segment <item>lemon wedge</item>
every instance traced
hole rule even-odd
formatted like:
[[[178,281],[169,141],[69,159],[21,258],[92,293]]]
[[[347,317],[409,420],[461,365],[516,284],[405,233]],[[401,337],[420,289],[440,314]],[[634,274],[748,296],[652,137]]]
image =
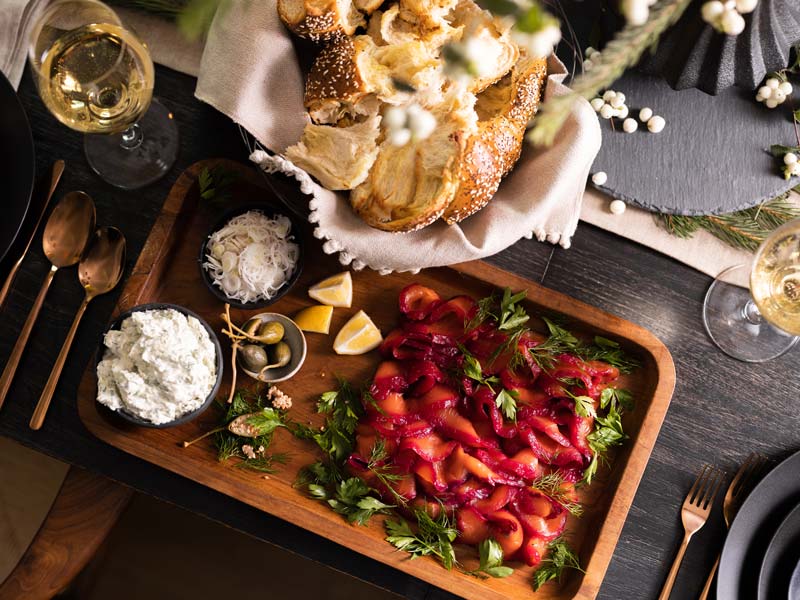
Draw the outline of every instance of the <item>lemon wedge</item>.
[[[333,310],[333,306],[317,305],[303,309],[296,314],[293,319],[299,328],[304,331],[309,332],[327,334],[329,333]]]
[[[322,304],[334,307],[343,307],[347,308],[351,307],[353,291],[352,280],[350,272],[346,271],[330,277],[323,280],[309,288],[308,292],[309,296]]]
[[[337,354],[346,355],[356,355],[363,354],[379,346],[383,339],[380,331],[364,311],[360,310],[344,325],[337,335],[334,341],[333,348]]]

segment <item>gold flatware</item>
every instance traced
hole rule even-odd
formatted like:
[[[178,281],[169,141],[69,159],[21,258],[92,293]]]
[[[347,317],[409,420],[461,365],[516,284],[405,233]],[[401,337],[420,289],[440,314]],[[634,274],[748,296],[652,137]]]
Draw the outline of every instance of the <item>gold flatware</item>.
[[[51,199],[65,168],[65,164],[63,160],[57,160],[53,165],[50,186],[39,216],[21,255],[12,267],[0,291],[0,308],[3,305],[10,288],[20,267],[24,260],[37,231],[46,212]]]
[[[767,463],[767,458],[752,452],[741,466],[729,485],[723,501],[723,514],[726,525],[729,528],[741,505],[754,486]],[[717,557],[698,600],[707,600],[720,560],[721,552]]]
[[[80,322],[90,301],[97,296],[111,291],[119,282],[124,270],[126,251],[126,243],[124,235],[115,227],[102,227],[95,232],[88,248],[78,267],[79,279],[85,290],[85,297],[77,312],[69,332],[30,420],[30,429],[39,430],[43,423],[54,392]]]
[[[703,527],[707,520],[711,511],[715,497],[724,478],[724,474],[721,470],[706,464],[701,471],[682,505],[681,517],[685,532],[683,540],[676,556],[658,600],[668,600],[673,587],[687,547],[693,535]]]
[[[0,376],[0,408],[4,402],[32,329],[35,323],[54,275],[59,268],[67,267],[78,263],[95,228],[96,213],[94,204],[91,198],[83,192],[70,192],[56,205],[45,226],[42,243],[45,254],[52,266],[36,298],[3,372]]]

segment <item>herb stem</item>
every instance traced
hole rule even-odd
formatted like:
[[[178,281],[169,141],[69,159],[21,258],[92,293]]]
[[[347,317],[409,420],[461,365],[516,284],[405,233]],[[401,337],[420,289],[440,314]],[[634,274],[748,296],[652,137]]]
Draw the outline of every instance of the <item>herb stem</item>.
[[[182,443],[182,447],[186,448],[207,437],[218,432],[226,429],[227,427],[226,425],[222,425],[207,432],[189,441],[185,441]]]

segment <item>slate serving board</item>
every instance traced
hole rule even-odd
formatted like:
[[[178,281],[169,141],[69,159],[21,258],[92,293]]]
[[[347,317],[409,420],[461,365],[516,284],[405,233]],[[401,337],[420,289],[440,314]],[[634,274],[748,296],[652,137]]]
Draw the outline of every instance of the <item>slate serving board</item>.
[[[632,117],[636,118],[641,107],[648,106],[668,121],[665,128],[660,134],[650,134],[643,123],[633,135],[622,132],[620,120],[616,120],[617,131],[612,131],[608,121],[602,120],[603,143],[591,172],[604,171],[608,174],[607,183],[598,189],[614,197],[648,210],[670,214],[693,215],[728,213],[757,205],[763,201],[771,199],[799,184],[800,178],[785,180],[780,172],[778,161],[767,152],[771,144],[797,145],[788,102],[772,111],[755,101],[753,92],[731,87],[712,97],[696,89],[675,91],[661,78],[628,71],[612,88],[625,94]]]

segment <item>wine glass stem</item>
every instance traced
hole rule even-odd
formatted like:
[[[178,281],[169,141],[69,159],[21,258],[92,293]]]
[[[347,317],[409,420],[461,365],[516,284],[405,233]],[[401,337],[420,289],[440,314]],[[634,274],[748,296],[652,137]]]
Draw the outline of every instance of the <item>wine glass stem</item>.
[[[758,325],[763,323],[763,318],[758,308],[752,299],[749,299],[742,309],[743,318],[747,321],[752,324]]]
[[[143,134],[138,124],[133,124],[121,134],[121,139],[120,146],[124,149],[130,151],[140,146],[143,141]]]

